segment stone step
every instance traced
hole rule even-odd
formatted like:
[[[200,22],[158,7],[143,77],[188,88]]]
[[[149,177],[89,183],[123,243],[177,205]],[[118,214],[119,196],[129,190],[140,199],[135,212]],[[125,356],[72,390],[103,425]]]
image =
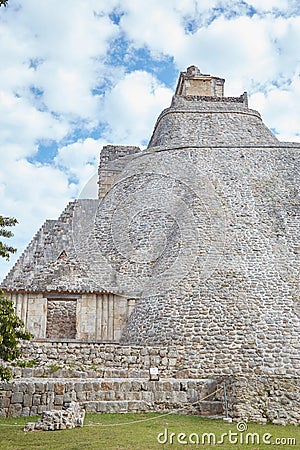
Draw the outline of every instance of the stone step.
[[[158,412],[169,412],[171,411],[175,413],[188,413],[199,414],[200,416],[213,417],[224,417],[224,409],[222,401],[207,401],[194,405],[189,404],[181,405],[174,405],[172,402],[163,404],[154,402],[148,402],[141,400],[123,400],[121,401],[99,401],[81,402],[80,404],[87,412],[100,413],[128,413],[157,411]],[[179,407],[177,410],[175,406]]]
[[[116,367],[97,367],[97,368],[86,365],[82,365],[81,367],[66,367],[68,366],[61,367],[59,362],[51,364],[43,365],[36,367],[16,367],[10,366],[11,371],[12,369],[14,379],[25,378],[76,378],[80,379],[91,378],[140,378],[148,380],[149,378],[149,370],[146,369],[130,368],[125,369]],[[182,379],[197,379],[196,375],[194,375],[185,371],[175,371],[171,374],[167,374],[166,372],[161,372],[161,379],[169,378],[181,380]]]
[[[201,416],[214,417],[220,417],[224,415],[224,405],[222,401],[203,401],[199,403],[200,411],[199,411]]]
[[[99,401],[81,402],[81,406],[85,409],[86,412],[95,413],[126,413],[145,412],[154,410],[154,406],[144,401],[134,401],[124,400],[122,401]]]
[[[78,368],[60,368],[57,364],[43,366],[30,368],[30,367],[21,368],[19,367],[12,367],[13,376],[15,379],[24,378],[76,378],[80,379],[91,378],[138,378],[149,379],[149,370],[137,369],[102,368],[92,368],[88,366],[83,367],[79,370]]]

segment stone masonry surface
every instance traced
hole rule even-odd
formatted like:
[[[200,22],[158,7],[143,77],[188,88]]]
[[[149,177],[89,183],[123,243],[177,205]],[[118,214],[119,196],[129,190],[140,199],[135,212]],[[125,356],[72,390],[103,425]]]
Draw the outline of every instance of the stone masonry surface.
[[[50,409],[58,409],[72,401],[78,402],[89,412],[127,412],[171,409],[176,410],[182,408],[190,412],[213,415],[222,415],[224,411],[220,402],[223,397],[223,390],[213,393],[226,382],[230,416],[237,419],[246,419],[260,422],[273,421],[277,423],[300,423],[300,379],[296,376],[262,374],[259,367],[232,367],[229,373],[225,360],[222,373],[220,363],[217,369],[203,356],[202,368],[194,368],[195,349],[176,346],[170,347],[125,346],[113,344],[66,342],[32,342],[23,345],[23,361],[32,362],[33,367],[14,366],[14,381],[0,384],[0,416],[36,415]],[[149,381],[149,367],[159,367],[160,382]],[[198,401],[205,398],[203,404]]]
[[[239,103],[221,101],[192,101],[187,98],[174,96],[171,107],[164,110],[159,117],[155,126],[153,134],[149,144],[149,148],[155,147],[161,145],[166,145],[170,148],[177,146],[205,145],[209,146],[222,145],[242,145],[275,145],[279,143],[277,139],[263,123],[258,112],[247,108],[246,106]]]
[[[220,241],[221,255],[216,262],[212,277],[202,275],[208,262],[210,245],[215,240],[214,215],[204,197],[198,199],[193,192],[188,196],[188,186],[181,187],[185,203],[192,209],[197,227],[201,229],[201,237],[195,262],[188,275],[179,280],[175,286],[159,295],[139,299],[123,333],[123,342],[138,344],[166,344],[170,342],[190,348],[195,352],[193,367],[210,366],[217,372],[219,364],[229,371],[247,366],[276,373],[299,373],[299,198],[298,194],[299,172],[298,148],[278,148],[267,149],[253,148],[180,149],[176,154],[185,168],[190,160],[199,168],[199,172],[213,185],[226,218],[223,225],[224,241]],[[167,190],[166,182],[158,178],[152,181],[162,189]],[[171,256],[164,252],[165,264],[172,264]],[[169,151],[162,151],[159,158],[168,160]],[[123,192],[127,192],[129,188],[124,182]]]
[[[88,412],[123,412],[156,411],[172,410],[180,412],[193,412],[198,413],[209,409],[218,414],[223,414],[220,390],[215,380],[207,379],[170,379],[166,378],[158,381],[151,381],[147,379],[133,378],[108,378],[66,379],[62,378],[44,379],[33,378],[27,379],[26,378],[8,383],[0,383],[0,416],[30,416],[42,413],[50,409],[56,411],[60,414],[62,408],[67,408],[71,402],[75,402]],[[200,404],[204,398],[204,405]]]
[[[49,338],[59,338],[66,337],[71,338],[76,338],[76,301],[65,301],[61,299],[54,300],[48,300],[48,315],[46,337]]]
[[[159,381],[137,378],[88,378],[84,379],[60,378],[47,379],[43,378],[17,379],[8,383],[0,383],[0,416],[28,416],[41,414],[45,411],[56,410],[59,417],[62,407],[67,408],[72,401],[77,403],[88,412],[131,412],[154,411],[172,411],[179,413],[189,413],[218,416],[224,416],[223,393],[223,385],[225,381],[227,394],[229,415],[236,420],[256,421],[262,423],[269,421],[279,424],[300,424],[300,404],[299,390],[300,378],[295,377],[249,376],[235,376],[217,377],[213,379],[165,378]]]

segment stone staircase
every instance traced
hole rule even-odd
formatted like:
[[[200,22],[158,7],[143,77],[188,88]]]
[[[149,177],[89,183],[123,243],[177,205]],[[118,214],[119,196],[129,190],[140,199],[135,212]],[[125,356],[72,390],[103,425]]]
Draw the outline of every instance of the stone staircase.
[[[18,365],[12,366],[14,379],[8,383],[0,383],[0,416],[29,416],[40,414],[44,411],[58,410],[75,401],[88,412],[109,413],[144,412],[148,411],[169,412],[217,417],[223,416],[223,394],[219,380],[201,376],[196,369],[187,368],[183,363],[181,349],[173,347],[163,348],[157,347],[126,346],[99,342],[32,342],[23,348],[23,359],[18,361]],[[153,368],[158,369],[160,378],[157,382],[150,380],[150,372]]]
[[[153,411],[172,411],[180,413],[190,413],[199,414],[207,416],[218,416],[223,414],[223,405],[219,396],[213,395],[218,386],[213,380],[175,379],[162,379],[159,381],[151,381],[143,379],[133,379],[108,379],[100,381],[97,385],[99,391],[93,390],[92,396],[87,392],[87,399],[84,398],[85,393],[77,395],[87,412],[130,412]],[[204,397],[205,401],[199,402]]]

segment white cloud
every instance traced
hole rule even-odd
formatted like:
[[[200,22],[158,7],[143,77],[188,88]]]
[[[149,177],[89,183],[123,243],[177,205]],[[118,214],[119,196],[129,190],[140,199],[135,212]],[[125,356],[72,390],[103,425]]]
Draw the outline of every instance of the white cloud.
[[[18,248],[18,256],[23,249],[31,239],[46,218],[56,218],[65,206],[75,190],[75,186],[68,184],[68,180],[66,175],[60,171],[50,166],[32,164],[22,158],[17,161],[11,161],[5,165],[5,171],[1,170],[0,175],[1,211],[1,215],[8,216],[13,216],[17,218],[19,223],[13,231],[15,236],[7,242]],[[10,263],[0,261],[0,269],[4,275],[16,257],[12,257]]]
[[[283,13],[284,12],[297,10],[298,4],[297,0],[248,0],[247,3],[259,11],[270,12],[279,11]]]
[[[249,92],[250,107],[258,109],[269,127],[276,128],[280,140],[300,140],[298,123],[300,98],[299,76],[300,8],[297,0],[188,0],[101,0],[50,0],[10,0],[9,7],[0,9],[0,114],[1,118],[0,149],[1,160],[0,175],[1,214],[16,216],[20,221],[13,244],[22,249],[45,219],[57,217],[70,198],[76,196],[95,172],[101,147],[107,143],[141,145],[149,139],[158,114],[171,103],[172,88],[164,84],[160,70],[165,60],[172,61],[175,69],[182,70],[192,64],[198,65],[203,72],[226,78],[225,95],[239,95],[245,90]],[[35,159],[43,150],[39,144],[48,140],[56,142],[58,153],[44,159]],[[109,56],[117,38],[122,39],[118,49],[118,62]],[[139,61],[139,51],[142,47],[150,51],[146,61]]]
[[[253,19],[246,17],[240,17],[229,21],[221,17],[212,22],[209,26],[200,29],[194,34],[189,37],[189,42],[184,52],[178,55],[178,59],[180,63],[186,65],[193,58],[193,54],[197,55],[197,59],[205,63],[205,72],[208,68],[209,71],[222,76],[230,75],[230,81],[234,81],[234,79],[249,79],[263,73],[265,77],[273,73],[274,65],[272,47],[264,22],[257,18]]]
[[[140,145],[143,140],[149,139],[157,117],[162,109],[169,106],[171,98],[173,92],[158,82],[155,77],[144,71],[135,71],[125,76],[112,90],[106,97],[103,113],[103,119],[109,123],[111,129],[110,136],[114,143],[120,143],[136,145]]]
[[[279,139],[283,141],[300,141],[300,130],[299,126],[300,108],[299,100],[300,96],[300,78],[298,73],[293,78],[290,85],[286,86],[286,88],[270,88],[266,93],[258,92],[252,95],[250,99],[252,107],[260,111],[267,125],[277,130]]]
[[[120,21],[120,26],[134,46],[139,47],[147,46],[153,57],[159,58],[163,55],[177,55],[184,52],[188,40],[183,25],[183,15],[192,13],[193,5],[190,1],[182,3],[176,1],[174,2],[169,0],[162,2],[158,0],[154,0],[150,2],[135,0],[124,0],[121,5],[125,12]]]
[[[78,194],[84,187],[84,186],[97,171],[97,169],[99,162],[99,157],[101,149],[105,143],[104,141],[87,138],[87,139],[78,141],[72,144],[70,144],[59,149],[58,154],[54,160],[55,164],[66,172],[70,178],[76,178],[78,183],[77,190]]]
[[[21,151],[21,154],[12,155],[16,157],[23,156],[31,156],[34,150],[35,144],[39,139],[51,139],[58,140],[62,138],[68,130],[66,122],[57,119],[47,112],[40,111],[32,104],[28,98],[21,97],[17,97],[11,92],[4,92],[0,90],[0,114],[2,118],[2,130],[1,141],[2,151],[4,151],[7,144],[17,145]]]
[[[8,8],[3,15],[0,34],[1,40],[0,59],[5,62],[0,81],[2,89],[9,89],[17,92],[26,98],[29,94],[29,87],[36,86],[42,93],[42,100],[46,108],[59,114],[68,114],[91,118],[95,116],[97,104],[91,90],[97,82],[97,72],[103,67],[101,61],[105,56],[111,39],[118,33],[118,29],[107,16],[96,15],[93,7],[99,6],[99,2],[93,1],[88,3],[77,0],[72,0],[44,2],[39,2],[35,0],[25,0],[20,3],[21,7],[18,11]]]

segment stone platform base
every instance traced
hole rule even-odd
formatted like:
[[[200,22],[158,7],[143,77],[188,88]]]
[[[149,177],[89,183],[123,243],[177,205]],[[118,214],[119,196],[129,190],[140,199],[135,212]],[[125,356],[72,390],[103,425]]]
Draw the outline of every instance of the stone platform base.
[[[221,401],[222,393],[215,380],[207,379],[165,379],[158,381],[152,381],[137,378],[115,379],[108,378],[104,379],[69,379],[57,378],[48,379],[34,378],[32,379],[22,379],[0,384],[0,416],[30,416],[38,414],[50,409],[61,409],[64,405],[73,401],[77,402],[88,412],[117,412],[172,411],[180,413],[190,413],[208,415],[223,415],[223,405]]]
[[[203,379],[195,378],[162,378],[158,381],[151,381],[147,378],[132,377],[123,378],[19,378],[7,383],[0,383],[0,416],[4,417],[29,416],[40,414],[49,410],[59,410],[73,401],[77,403],[88,412],[104,413],[113,412],[119,413],[153,411],[170,411],[180,414],[195,414],[207,416],[224,416],[223,397],[223,386],[225,382],[227,394],[229,416],[236,420],[254,421],[261,423],[271,422],[278,424],[300,424],[300,378],[281,376],[267,376],[259,375],[255,377],[247,375],[233,376],[223,376]]]

